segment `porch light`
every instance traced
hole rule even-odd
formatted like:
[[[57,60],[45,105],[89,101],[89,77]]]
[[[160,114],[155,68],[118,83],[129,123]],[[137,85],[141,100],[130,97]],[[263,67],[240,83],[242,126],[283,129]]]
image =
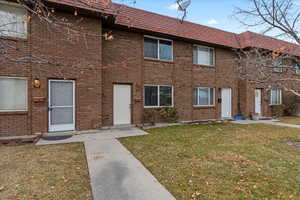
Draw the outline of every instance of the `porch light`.
[[[41,86],[41,82],[37,77],[34,81],[33,79],[33,87],[36,88],[40,88]]]

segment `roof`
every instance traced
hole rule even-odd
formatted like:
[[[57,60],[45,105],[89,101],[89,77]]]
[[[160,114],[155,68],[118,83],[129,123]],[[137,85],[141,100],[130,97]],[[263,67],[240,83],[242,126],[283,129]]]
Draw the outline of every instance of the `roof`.
[[[181,22],[178,19],[150,12],[114,3],[112,3],[112,8],[117,11],[116,19],[115,23],[123,26],[155,32],[199,41],[234,48],[242,48],[253,47],[276,51],[282,51],[282,52],[300,56],[300,45],[295,44],[267,36],[255,33],[249,31],[239,34],[228,32],[218,29],[193,23],[187,21]]]
[[[239,47],[235,34],[221,30],[189,22],[185,21],[181,22],[180,20],[166,16],[161,15],[154,13],[117,4],[114,3],[113,6],[118,12],[115,23],[119,25],[127,26],[127,27],[146,30],[156,32],[189,39],[226,46],[235,48]]]
[[[111,0],[45,0],[52,3],[54,3],[69,6],[81,9],[102,13],[113,15],[115,14],[115,10],[112,9],[112,5]]]
[[[300,54],[300,46],[296,44],[281,40],[271,37],[259,34],[252,32],[248,31],[238,35],[238,39],[242,48],[250,47],[254,47],[264,49],[275,51],[283,52],[286,53],[299,56]]]
[[[240,48],[255,47],[274,51],[279,51],[290,54],[300,56],[300,45],[295,44],[267,36],[248,31],[240,34],[237,34],[210,27],[197,24],[186,21],[181,22],[180,20],[170,17],[139,9],[134,8],[119,4],[113,3],[109,0],[46,0],[49,2],[60,4],[102,13],[110,14],[115,16],[115,24],[122,26],[164,34],[177,37],[184,38],[207,43],[219,45],[232,48]]]

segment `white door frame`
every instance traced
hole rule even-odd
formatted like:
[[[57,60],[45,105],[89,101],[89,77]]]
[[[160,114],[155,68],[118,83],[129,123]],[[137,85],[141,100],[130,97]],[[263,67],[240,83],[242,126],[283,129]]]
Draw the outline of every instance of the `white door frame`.
[[[75,106],[76,108],[75,101],[75,86],[76,88],[75,81],[73,80],[67,80],[53,79],[49,79],[48,82],[48,131],[50,132],[67,131],[71,131],[75,130],[76,119],[75,114]],[[71,82],[73,85],[73,124],[52,125],[51,124],[51,109],[53,108],[57,108],[72,107],[70,106],[51,106],[51,82]]]
[[[232,88],[221,88],[221,100],[222,98],[221,105],[221,118],[224,119],[228,119],[232,118]],[[226,90],[230,91],[230,99],[229,103],[228,103],[225,105],[224,102],[223,95],[223,91],[224,91]],[[225,113],[223,111],[223,106],[226,106],[230,105],[228,106],[230,106],[230,116],[224,116]]]
[[[132,85],[130,84],[122,84],[114,83],[113,86],[113,125],[127,125],[132,124]],[[119,123],[117,120],[117,114],[116,105],[114,104],[118,103],[114,101],[116,101],[115,88],[118,86],[128,86],[129,88],[129,105],[124,105],[127,106],[128,106],[129,110],[128,111],[127,122],[125,122]]]
[[[255,114],[257,114],[261,116],[262,114],[262,89],[258,88],[255,89],[254,103],[255,109],[254,107],[255,111]],[[260,105],[258,107],[257,101],[258,99],[256,95],[257,95],[257,91],[259,91],[259,97],[260,95],[259,101]],[[259,111],[258,109],[259,107]],[[260,112],[257,112],[258,111]]]

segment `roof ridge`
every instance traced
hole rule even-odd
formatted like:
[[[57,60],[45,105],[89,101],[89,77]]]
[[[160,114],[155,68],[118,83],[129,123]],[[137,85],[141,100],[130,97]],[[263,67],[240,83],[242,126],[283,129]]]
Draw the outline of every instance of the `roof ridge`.
[[[243,48],[242,41],[240,40],[244,40],[250,44],[252,43],[252,42],[251,38],[246,37],[242,37],[245,36],[243,35],[248,33],[257,36],[263,37],[267,39],[272,39],[278,41],[278,42],[287,44],[292,45],[295,47],[299,47],[299,45],[294,43],[290,42],[280,39],[270,36],[265,35],[247,30],[243,32],[239,33],[236,33],[217,28],[189,21],[185,21],[181,24],[189,26],[187,25],[197,26],[199,29],[204,28],[208,29],[212,31],[218,31],[219,33],[223,32],[224,33],[229,34],[233,37],[238,47]],[[145,10],[138,8],[136,8],[126,5],[112,2],[111,6],[113,7],[115,6],[126,8],[136,12],[145,13],[172,20],[173,22],[177,22],[178,24],[178,19],[174,17],[169,16],[162,14],[156,13],[152,11]]]
[[[139,8],[136,8],[126,5],[112,2],[112,5],[115,5],[127,7],[127,8],[136,10],[149,13],[160,16],[165,17],[171,19],[175,21],[175,20],[178,21],[178,19],[177,18],[166,15],[161,14],[153,12],[153,11],[144,10]],[[205,27],[207,28],[216,30],[228,33],[235,35],[239,35],[239,34],[232,32],[217,28],[201,24],[196,23],[194,22],[188,21],[184,21],[182,22],[187,23],[199,26]]]
[[[258,33],[251,31],[248,30],[239,34],[240,35],[247,33],[248,33],[256,35],[263,37],[264,37],[276,40],[282,42],[294,45],[299,46],[299,44],[291,42],[285,40],[279,39],[275,37],[266,35],[259,33]]]

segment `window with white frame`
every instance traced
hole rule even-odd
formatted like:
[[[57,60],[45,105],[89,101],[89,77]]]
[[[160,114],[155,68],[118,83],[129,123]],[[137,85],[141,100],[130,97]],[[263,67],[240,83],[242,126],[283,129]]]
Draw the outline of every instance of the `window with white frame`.
[[[8,2],[2,1],[0,0],[0,36],[7,36],[21,38],[26,38],[27,36],[27,21],[26,16],[27,18],[27,13],[25,9],[19,5],[15,3]]]
[[[171,86],[153,85],[147,85],[145,86],[144,87],[144,106],[147,107],[169,107],[173,106],[173,87]]]
[[[282,103],[282,90],[278,89],[272,89],[270,92],[270,104],[273,105],[281,105]]]
[[[294,62],[293,67],[295,74],[300,74],[300,70],[299,63],[295,63]]]
[[[147,58],[162,60],[172,61],[173,59],[173,42],[170,40],[159,39],[145,36],[144,39],[144,57]]]
[[[193,63],[198,65],[213,66],[215,65],[215,52],[214,48],[202,46],[196,45],[194,45],[193,52]]]
[[[274,65],[273,70],[275,72],[283,72],[283,62],[280,58],[279,60],[274,61]]]
[[[4,112],[7,111],[27,111],[27,79],[25,78],[11,77],[1,77],[0,75],[0,111]]]
[[[214,106],[215,104],[215,88],[197,87],[195,87],[193,93],[193,102],[194,106]]]

